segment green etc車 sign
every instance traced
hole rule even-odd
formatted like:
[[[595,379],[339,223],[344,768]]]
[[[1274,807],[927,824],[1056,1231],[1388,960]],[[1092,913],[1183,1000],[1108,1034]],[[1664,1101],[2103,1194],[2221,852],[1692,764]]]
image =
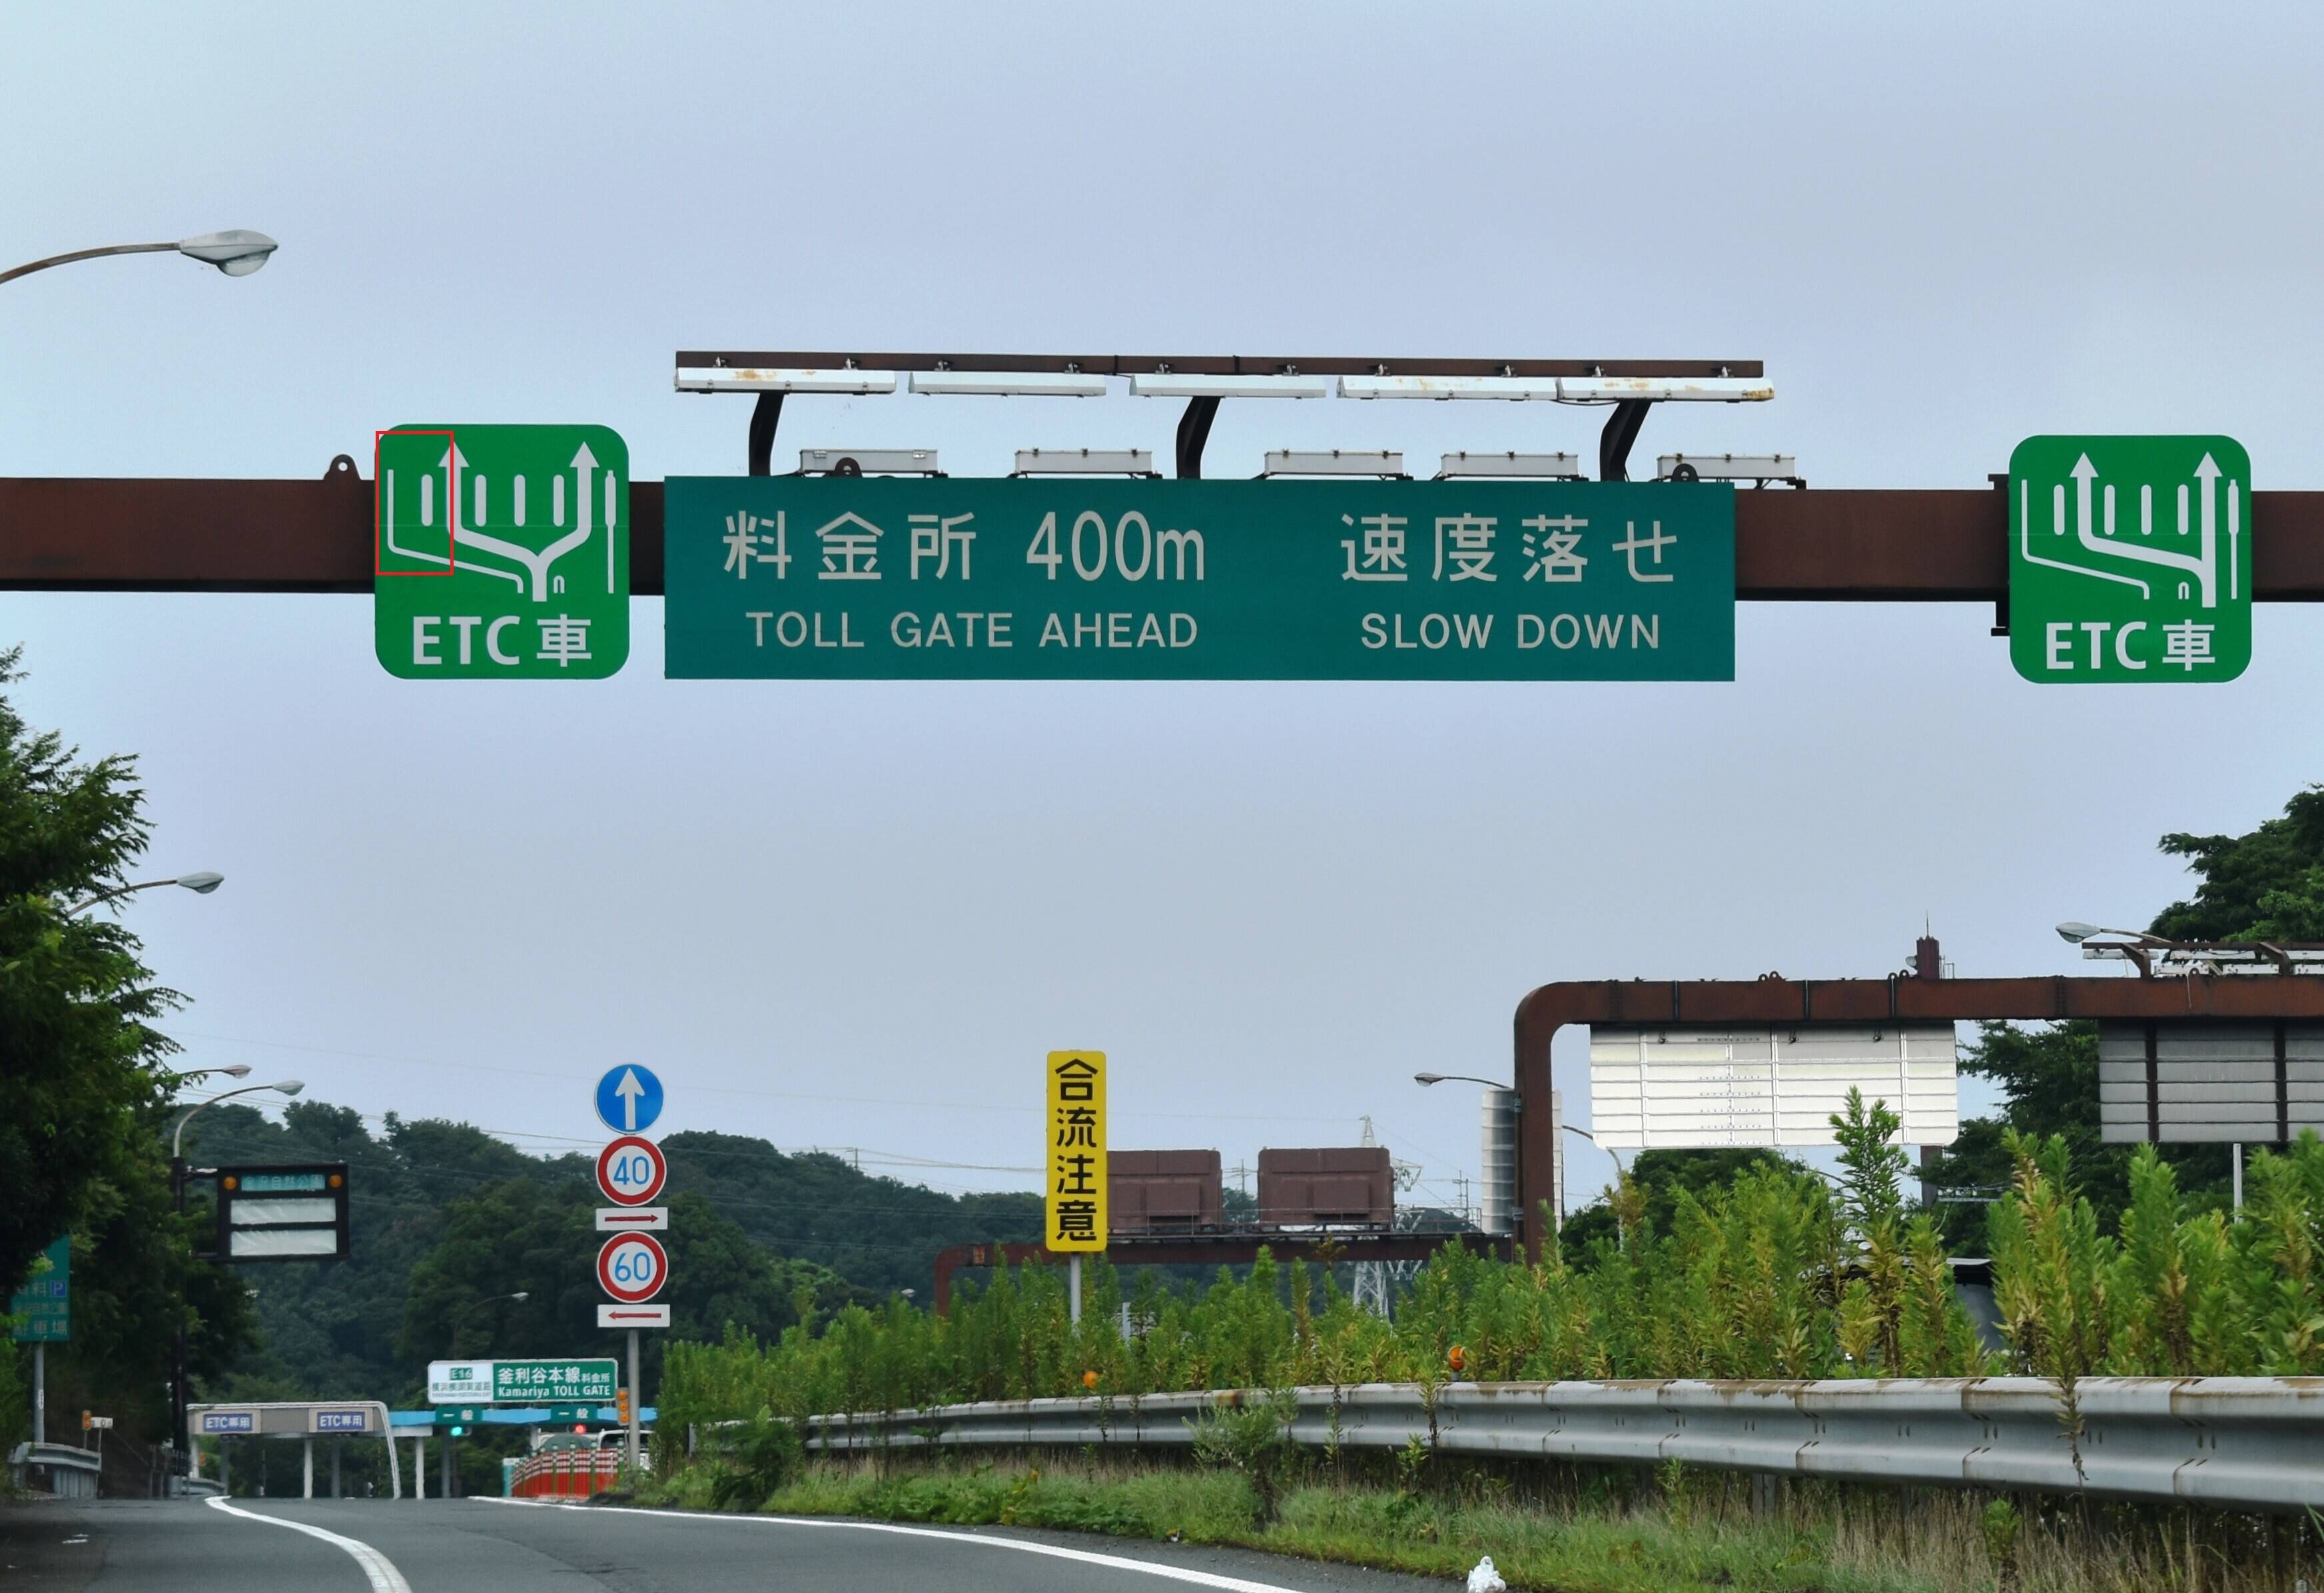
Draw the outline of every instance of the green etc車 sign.
[[[629,458],[621,437],[601,426],[415,425],[381,434],[376,468],[375,651],[386,670],[403,678],[602,678],[620,669],[629,651]]]
[[[1734,496],[1727,485],[1538,482],[1326,482],[721,477],[670,479],[666,489],[667,673],[673,677],[1144,679],[1729,680],[1734,671]]]
[[[2252,517],[2250,459],[2240,443],[2221,436],[2122,437],[2043,436],[2025,439],[2013,454],[2010,473],[2010,639],[2013,665],[2028,680],[2047,683],[2232,680],[2249,665],[2252,645]]]

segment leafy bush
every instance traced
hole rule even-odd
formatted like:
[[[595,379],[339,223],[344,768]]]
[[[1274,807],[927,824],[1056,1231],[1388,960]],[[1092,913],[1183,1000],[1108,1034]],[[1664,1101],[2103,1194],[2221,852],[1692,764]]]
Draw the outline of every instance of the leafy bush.
[[[984,1288],[964,1287],[946,1318],[894,1301],[878,1312],[852,1305],[821,1326],[809,1312],[770,1346],[736,1332],[719,1344],[671,1344],[661,1396],[665,1428],[733,1420],[761,1410],[794,1421],[831,1411],[889,1412],[958,1402],[1080,1395],[1093,1368],[1115,1414],[1152,1392],[1442,1382],[1450,1347],[1463,1346],[1466,1376],[1486,1381],[1592,1377],[1831,1377],[2031,1373],[2060,1383],[2070,1437],[2078,1380],[2093,1375],[2324,1374],[2324,1145],[2311,1133],[2282,1152],[2257,1151],[2248,1169],[2249,1204],[2233,1218],[2185,1199],[2150,1146],[2131,1159],[2131,1196],[2112,1235],[2073,1184],[2062,1140],[2012,1137],[2016,1183],[1990,1211],[1988,1245],[2006,1349],[1984,1348],[1955,1294],[1937,1226],[1902,1202],[1903,1165],[1886,1144],[1894,1115],[1858,1100],[1838,1119],[1848,1174],[1837,1193],[1819,1177],[1766,1164],[1747,1167],[1725,1189],[1676,1194],[1668,1234],[1655,1231],[1640,1192],[1625,1182],[1612,1192],[1616,1230],[1572,1258],[1551,1245],[1538,1262],[1503,1261],[1448,1247],[1423,1268],[1388,1321],[1355,1306],[1331,1278],[1263,1259],[1240,1280],[1222,1268],[1209,1285],[1175,1291],[1141,1274],[1128,1313],[1141,1331],[1120,1334],[1121,1277],[1100,1258],[1086,1266],[1084,1319],[1070,1322],[1060,1267],[999,1269]]]

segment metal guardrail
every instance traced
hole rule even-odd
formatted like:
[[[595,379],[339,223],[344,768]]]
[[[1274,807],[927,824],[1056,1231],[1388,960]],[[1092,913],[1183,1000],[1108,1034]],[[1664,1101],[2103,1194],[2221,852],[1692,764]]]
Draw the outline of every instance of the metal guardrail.
[[[101,1458],[97,1451],[67,1445],[20,1442],[8,1457],[14,1484],[19,1489],[30,1486],[29,1471],[42,1472],[49,1492],[58,1497],[95,1498],[98,1494]]]
[[[1289,1437],[1300,1445],[1400,1449],[1416,1435],[1443,1452],[1582,1463],[1655,1465],[1665,1461],[1804,1478],[2062,1493],[2266,1512],[2324,1508],[2324,1377],[2085,1378],[2077,1386],[2081,1437],[2070,1443],[2056,1386],[2040,1378],[1447,1384],[1430,1404],[1416,1384],[1300,1388]],[[815,1420],[808,1447],[826,1451],[913,1446],[1061,1447],[1190,1443],[1190,1423],[1214,1401],[1240,1402],[1246,1395],[1182,1394],[978,1404]]]

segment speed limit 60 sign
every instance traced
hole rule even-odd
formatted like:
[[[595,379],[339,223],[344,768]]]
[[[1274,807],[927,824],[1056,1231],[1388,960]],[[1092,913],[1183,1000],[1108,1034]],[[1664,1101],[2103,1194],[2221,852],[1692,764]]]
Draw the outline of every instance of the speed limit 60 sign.
[[[667,1174],[667,1163],[657,1146],[640,1136],[619,1137],[605,1146],[597,1159],[596,1174],[600,1188],[608,1199],[622,1206],[641,1206],[651,1202],[663,1187]]]
[[[617,1302],[632,1304],[650,1300],[662,1288],[668,1274],[667,1254],[659,1241],[647,1234],[628,1234],[613,1237],[602,1247],[597,1262],[598,1279],[604,1291]]]

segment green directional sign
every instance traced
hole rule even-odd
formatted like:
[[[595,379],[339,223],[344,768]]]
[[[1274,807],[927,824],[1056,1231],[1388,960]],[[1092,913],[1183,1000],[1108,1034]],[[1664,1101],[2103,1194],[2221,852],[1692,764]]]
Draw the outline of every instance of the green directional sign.
[[[615,1400],[619,1372],[615,1359],[604,1358],[566,1360],[495,1360],[493,1364],[493,1400],[501,1404],[580,1403],[608,1405]]]
[[[32,1274],[12,1295],[7,1312],[15,1321],[13,1338],[18,1342],[67,1342],[70,1337],[69,1281],[70,1270],[69,1236],[59,1238],[45,1249]]]
[[[619,670],[629,653],[630,468],[626,446],[615,432],[599,426],[414,425],[380,434],[376,468],[375,649],[384,668],[403,678],[600,678]]]
[[[2239,676],[2249,663],[2252,643],[2252,517],[2250,461],[2240,443],[2219,436],[2129,437],[2043,436],[2028,438],[2013,453],[2010,474],[2010,639],[2013,665],[2028,680],[2046,683],[2225,681]]]
[[[1706,483],[678,477],[666,483],[667,672],[671,677],[1494,680],[1728,680],[1734,671],[1734,500],[1731,487]]]

